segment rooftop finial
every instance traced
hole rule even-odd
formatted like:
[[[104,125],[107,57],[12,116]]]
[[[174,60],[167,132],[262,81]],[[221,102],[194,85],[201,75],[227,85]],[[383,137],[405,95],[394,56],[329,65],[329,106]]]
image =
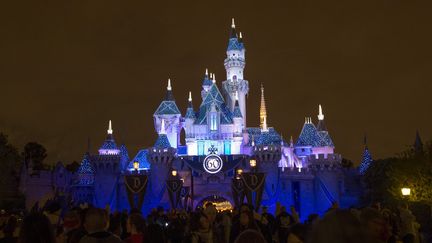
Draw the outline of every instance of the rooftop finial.
[[[208,69],[206,67],[205,74],[207,77],[208,75]]]
[[[159,134],[166,134],[165,125],[165,121],[163,118],[161,121],[161,126]]]
[[[192,102],[192,95],[190,90],[189,92],[189,96],[188,101],[191,102]]]
[[[212,82],[215,83],[216,83],[215,74],[213,74],[213,77]]]
[[[324,120],[324,115],[322,111],[322,107],[323,106],[319,105],[319,110],[318,119],[320,120]]]
[[[234,18],[232,18],[232,22],[231,27],[234,28],[235,28],[235,23]]]
[[[213,74],[211,72],[210,75],[210,79],[212,79]]]
[[[261,128],[263,131],[267,131],[268,130],[267,123],[267,114],[265,101],[264,92],[264,88],[262,83],[261,85],[261,96],[260,113],[260,124]]]
[[[168,79],[168,81],[167,90],[170,91],[172,90],[171,83],[170,79]]]
[[[109,126],[107,132],[109,134],[113,134],[112,126],[112,122],[113,121],[109,120]]]
[[[242,32],[239,32],[239,38],[242,39]]]

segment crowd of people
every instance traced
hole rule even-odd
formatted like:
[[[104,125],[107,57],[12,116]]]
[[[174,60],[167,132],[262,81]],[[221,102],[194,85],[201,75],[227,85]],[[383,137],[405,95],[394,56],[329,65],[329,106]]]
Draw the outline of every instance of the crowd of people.
[[[360,209],[339,209],[336,203],[321,217],[316,214],[309,215],[307,220],[301,222],[299,216],[294,207],[287,210],[282,206],[278,205],[275,214],[268,212],[267,208],[263,207],[258,211],[246,203],[230,211],[218,211],[213,203],[208,203],[202,207],[190,213],[184,210],[176,210],[166,211],[161,207],[153,210],[150,214],[145,216],[138,210],[134,209],[129,212],[112,212],[108,209],[89,207],[83,208],[79,207],[73,208],[63,213],[58,210],[50,210],[34,211],[27,214],[15,214],[1,212],[0,219],[0,243],[121,243],[164,242],[179,243],[187,242],[198,243],[248,243],[257,242],[298,243],[302,242],[323,243],[336,243],[340,242],[361,243],[384,243],[391,242],[416,243],[429,242],[426,236],[419,234],[419,225],[407,205],[402,205],[396,210],[382,209],[379,203]]]

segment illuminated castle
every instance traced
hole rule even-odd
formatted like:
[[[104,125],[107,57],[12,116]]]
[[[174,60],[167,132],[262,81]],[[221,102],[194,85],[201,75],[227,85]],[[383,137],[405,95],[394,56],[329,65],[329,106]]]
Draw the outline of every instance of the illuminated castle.
[[[194,108],[190,91],[187,101],[188,105],[183,115],[176,104],[171,80],[167,80],[166,95],[154,113],[153,117],[155,130],[159,136],[152,147],[142,149],[130,160],[125,145],[118,147],[114,139],[112,125],[110,120],[106,139],[96,155],[86,154],[78,171],[74,173],[66,172],[61,164],[57,165],[50,178],[41,183],[43,175],[38,177],[25,176],[23,184],[28,197],[32,198],[31,193],[34,184],[42,188],[71,195],[75,202],[96,204],[101,207],[109,205],[113,208],[120,210],[129,208],[123,176],[133,173],[142,173],[149,176],[143,210],[147,212],[152,208],[161,205],[168,208],[170,204],[165,183],[174,171],[188,190],[188,195],[183,198],[187,207],[195,207],[212,200],[221,200],[225,205],[234,203],[231,187],[232,181],[241,171],[251,171],[251,160],[256,161],[256,169],[266,174],[262,204],[274,208],[277,201],[286,206],[295,205],[303,219],[313,212],[323,213],[335,202],[348,206],[355,205],[357,198],[346,185],[347,173],[341,167],[341,156],[334,153],[334,144],[326,127],[321,105],[319,105],[318,120],[316,126],[308,116],[297,140],[284,141],[280,134],[273,127],[269,126],[263,86],[261,88],[260,127],[247,127],[246,99],[249,89],[249,82],[245,80],[244,71],[246,63],[245,46],[240,32],[238,36],[233,19],[224,64],[226,71],[226,80],[218,84],[215,75],[206,71],[202,81],[201,104]],[[220,158],[216,163],[207,163],[210,155]],[[27,203],[30,204],[39,199],[35,196]],[[184,130],[184,141],[181,135]]]

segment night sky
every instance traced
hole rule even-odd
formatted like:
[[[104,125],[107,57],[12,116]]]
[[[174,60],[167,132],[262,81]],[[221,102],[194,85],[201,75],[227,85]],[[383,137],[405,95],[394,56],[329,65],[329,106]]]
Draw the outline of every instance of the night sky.
[[[288,139],[290,135],[298,137],[306,115],[317,121],[318,104],[322,104],[328,129],[336,145],[336,151],[358,163],[363,149],[363,134],[367,133],[371,153],[375,158],[391,156],[413,143],[416,129],[420,131],[423,141],[432,138],[432,24],[432,1],[419,2],[402,0],[320,1],[289,0],[273,5],[255,5],[248,1],[232,1],[215,4],[202,1],[160,1],[159,5],[153,5],[156,1],[75,0],[71,1],[50,0],[46,1],[1,1],[0,6],[0,130],[9,135],[11,142],[20,147],[29,141],[36,141],[47,147],[49,155],[47,162],[81,160],[89,138],[94,153],[104,140],[109,119],[113,120],[114,135],[118,144],[125,142],[132,157],[138,149],[153,145],[155,136],[152,115],[166,92],[166,79],[171,78],[177,104],[183,113],[187,104],[188,90],[192,91],[195,109],[200,103],[201,82],[206,68],[215,73],[218,84],[226,78],[223,62],[227,45],[231,18],[236,18],[237,30],[242,31],[246,48],[246,61],[245,78],[249,80],[250,90],[247,102],[248,126],[259,126],[259,89],[261,82],[265,86],[269,125],[274,127]]]

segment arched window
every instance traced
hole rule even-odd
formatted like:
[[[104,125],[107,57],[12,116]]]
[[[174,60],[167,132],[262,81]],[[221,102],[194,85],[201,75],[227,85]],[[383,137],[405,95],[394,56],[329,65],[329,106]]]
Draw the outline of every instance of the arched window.
[[[216,131],[217,129],[217,113],[212,112],[211,114],[210,112],[210,130],[212,131]]]

